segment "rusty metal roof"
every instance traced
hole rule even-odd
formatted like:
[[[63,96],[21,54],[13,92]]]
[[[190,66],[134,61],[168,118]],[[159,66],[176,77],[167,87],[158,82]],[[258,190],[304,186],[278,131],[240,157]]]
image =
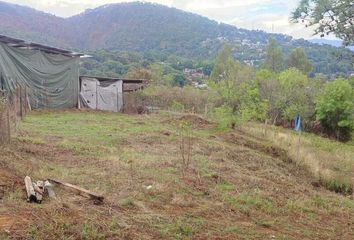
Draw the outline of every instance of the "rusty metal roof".
[[[27,42],[23,40],[10,37],[2,35],[0,35],[0,42],[5,44],[11,47],[22,48],[30,49],[33,50],[37,50],[52,54],[58,54],[71,57],[79,57],[84,55],[85,54],[70,51],[40,44],[36,43]]]
[[[81,74],[80,79],[84,77],[89,78],[97,79],[99,81],[123,81],[124,84],[147,84],[148,82],[148,80],[144,79],[134,79],[116,78],[108,77],[94,76],[90,76],[82,75]]]

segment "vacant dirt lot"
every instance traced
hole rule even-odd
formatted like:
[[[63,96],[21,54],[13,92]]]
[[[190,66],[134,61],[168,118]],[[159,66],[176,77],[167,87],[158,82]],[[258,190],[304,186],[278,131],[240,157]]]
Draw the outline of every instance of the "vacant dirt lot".
[[[302,166],[294,162],[287,152],[260,138],[241,131],[220,132],[216,125],[199,117],[171,114],[141,115],[131,116],[111,113],[78,111],[62,111],[58,112],[32,112],[18,127],[18,132],[11,145],[0,147],[0,239],[354,239],[354,201],[348,197],[331,192],[319,186],[316,178]],[[27,174],[36,179],[58,178],[103,194],[106,198],[103,204],[98,205],[93,201],[56,186],[57,200],[45,199],[41,205],[26,203],[22,180]],[[183,164],[182,157],[190,159],[190,165]],[[189,147],[181,148],[181,142],[188,143]]]

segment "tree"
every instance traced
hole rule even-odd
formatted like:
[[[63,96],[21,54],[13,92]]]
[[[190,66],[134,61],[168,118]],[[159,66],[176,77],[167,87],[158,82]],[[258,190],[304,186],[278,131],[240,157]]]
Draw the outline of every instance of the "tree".
[[[303,73],[307,75],[308,74],[312,71],[312,65],[308,59],[303,49],[301,48],[297,48],[293,50],[292,50],[289,55],[287,61],[287,67],[290,68],[295,68],[299,70]]]
[[[346,45],[353,44],[354,42],[354,5],[352,0],[302,0],[297,8],[292,14],[292,19],[295,23],[300,21],[307,24],[306,26],[315,26],[315,35],[319,34],[322,38],[323,36],[333,34],[337,37],[343,40]]]
[[[267,108],[266,104],[261,97],[259,91],[258,86],[254,80],[255,78],[255,74],[254,69],[248,66],[240,64],[239,62],[235,61],[232,55],[230,46],[226,45],[221,51],[215,62],[212,74],[208,85],[217,92],[220,97],[220,103],[215,110],[217,117],[221,118],[224,122],[226,118],[228,123],[234,124],[252,119],[255,120],[263,120],[266,118]]]
[[[256,81],[258,85],[259,92],[262,99],[267,102],[268,106],[268,116],[274,125],[278,119],[281,115],[281,110],[278,105],[279,99],[281,98],[282,94],[280,90],[280,84],[278,80],[278,74],[270,71],[266,69],[262,69],[257,71],[256,76]]]
[[[283,55],[282,50],[278,45],[278,44],[275,38],[271,37],[268,42],[268,44],[266,54],[266,59],[264,65],[265,68],[273,72],[279,72],[283,70],[284,64],[284,59]]]
[[[186,84],[186,79],[183,74],[175,74],[173,77],[172,85],[175,86],[184,87]]]
[[[220,52],[215,61],[213,69],[211,75],[210,79],[214,82],[218,82],[223,79],[227,78],[230,74],[231,76],[230,70],[234,67],[232,67],[235,63],[235,61],[232,55],[232,49],[231,45],[227,44],[225,44],[220,51]]]
[[[138,79],[151,80],[152,78],[152,72],[150,70],[141,68],[133,68],[129,70],[125,77],[129,79]]]
[[[281,94],[277,100],[276,106],[281,110],[282,117],[286,120],[290,121],[295,118],[298,113],[306,123],[313,117],[315,105],[313,97],[314,96],[313,91],[317,90],[312,88],[311,89],[308,77],[298,70],[298,69],[292,68],[282,72],[279,76],[279,82],[280,86],[279,89]]]
[[[335,134],[338,140],[349,140],[351,136],[351,133],[354,129],[354,92],[353,88],[347,80],[338,79],[332,82],[327,83],[323,92],[317,99],[316,112],[317,118],[325,129],[328,134]]]

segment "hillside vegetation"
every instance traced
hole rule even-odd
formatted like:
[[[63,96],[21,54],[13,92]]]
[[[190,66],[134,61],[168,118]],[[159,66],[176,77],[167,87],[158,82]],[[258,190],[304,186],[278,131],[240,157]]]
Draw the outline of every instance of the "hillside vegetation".
[[[103,49],[116,52],[129,51],[144,53],[151,51],[164,55],[176,55],[180,57],[196,59],[213,59],[224,44],[228,43],[232,45],[234,56],[239,60],[255,66],[261,65],[264,59],[268,38],[274,36],[282,47],[285,54],[298,47],[303,47],[314,66],[313,73],[320,73],[328,75],[348,75],[353,71],[352,62],[352,53],[349,49],[332,47],[328,45],[317,45],[304,40],[295,40],[288,36],[277,34],[269,34],[262,31],[252,31],[238,28],[234,26],[219,23],[194,14],[156,4],[144,3],[126,3],[106,5],[95,9],[88,10],[81,14],[65,19],[31,9],[26,7],[0,2],[0,34],[8,35],[55,46],[76,49],[82,51]]]

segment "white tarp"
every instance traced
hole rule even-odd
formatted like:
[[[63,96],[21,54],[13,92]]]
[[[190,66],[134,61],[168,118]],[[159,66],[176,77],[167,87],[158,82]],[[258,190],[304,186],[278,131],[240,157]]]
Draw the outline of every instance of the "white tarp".
[[[117,112],[121,112],[123,109],[123,80],[113,81],[109,81],[101,82],[94,78],[83,77],[81,80],[81,91],[80,95],[82,99],[83,104],[88,107],[92,109],[103,110]]]

